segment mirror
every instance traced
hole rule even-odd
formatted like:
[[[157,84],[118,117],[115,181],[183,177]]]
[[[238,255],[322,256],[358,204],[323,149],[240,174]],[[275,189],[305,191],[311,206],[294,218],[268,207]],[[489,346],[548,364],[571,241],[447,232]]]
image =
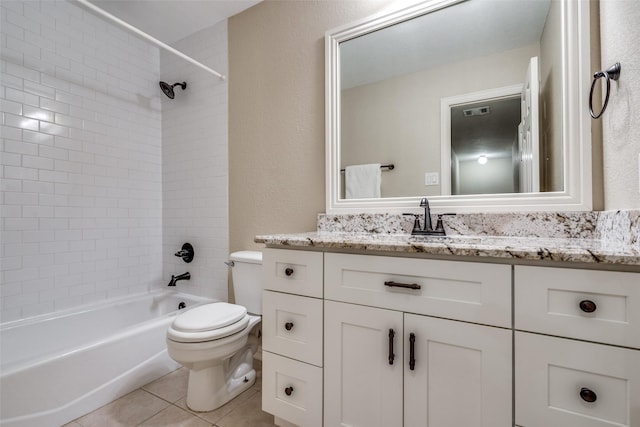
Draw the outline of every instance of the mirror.
[[[522,0],[510,2],[502,0],[432,0],[401,10],[376,16],[326,33],[327,169],[327,213],[406,212],[418,206],[420,198],[427,196],[434,211],[492,211],[591,210],[591,154],[590,125],[584,97],[589,87],[589,3],[566,0]],[[375,170],[375,165],[384,166],[370,183],[360,170]],[[365,186],[379,186],[375,191],[359,192],[365,177]]]

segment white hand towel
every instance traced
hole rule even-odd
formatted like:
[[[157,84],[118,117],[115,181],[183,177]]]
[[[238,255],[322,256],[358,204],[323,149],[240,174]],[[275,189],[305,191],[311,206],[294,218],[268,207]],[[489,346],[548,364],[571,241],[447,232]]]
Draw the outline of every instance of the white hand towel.
[[[346,199],[363,198],[379,198],[381,195],[380,186],[381,188],[381,165],[379,164],[371,164],[348,166],[345,169],[345,177]]]

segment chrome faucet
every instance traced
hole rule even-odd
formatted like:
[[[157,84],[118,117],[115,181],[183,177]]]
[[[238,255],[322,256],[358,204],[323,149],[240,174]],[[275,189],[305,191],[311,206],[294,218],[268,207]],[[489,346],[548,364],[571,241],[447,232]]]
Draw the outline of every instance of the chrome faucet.
[[[414,226],[411,234],[414,235],[439,236],[445,236],[446,234],[443,226],[442,217],[445,214],[439,214],[435,229],[433,229],[431,219],[430,209],[429,204],[427,198],[422,198],[420,202],[420,207],[423,207],[425,212],[424,215],[424,226],[420,228],[420,222],[417,215],[415,217]]]
[[[177,276],[172,275],[171,277],[171,281],[169,282],[168,286],[176,286],[176,283],[181,280],[190,280],[190,274],[191,273],[187,272]]]

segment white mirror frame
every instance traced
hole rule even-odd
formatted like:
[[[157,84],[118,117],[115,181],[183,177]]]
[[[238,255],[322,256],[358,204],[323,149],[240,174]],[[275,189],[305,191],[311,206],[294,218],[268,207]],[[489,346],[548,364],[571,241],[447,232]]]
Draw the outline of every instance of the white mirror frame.
[[[455,196],[434,196],[428,198],[432,212],[511,212],[534,211],[583,211],[592,209],[591,123],[587,107],[587,98],[590,86],[590,53],[589,2],[564,0],[562,4],[562,40],[563,62],[562,79],[563,119],[562,124],[564,177],[565,191],[553,192]],[[340,116],[340,71],[339,48],[340,43],[376,30],[458,3],[463,0],[433,0],[393,12],[374,16],[327,32],[325,36],[326,134],[326,214],[363,213],[399,213],[419,211],[419,202],[422,196],[361,199],[340,199]]]

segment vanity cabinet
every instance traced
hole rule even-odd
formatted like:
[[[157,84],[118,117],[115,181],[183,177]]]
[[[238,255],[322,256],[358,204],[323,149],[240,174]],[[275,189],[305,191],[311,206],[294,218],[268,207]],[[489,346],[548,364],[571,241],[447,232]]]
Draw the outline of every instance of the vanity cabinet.
[[[267,248],[263,257],[264,290],[263,331],[263,410],[276,415],[276,424],[284,426],[425,427],[457,426],[578,427],[640,426],[640,273],[428,259],[404,256],[384,256]]]
[[[525,266],[514,266],[515,316],[515,404],[516,424],[523,427],[552,426],[574,427],[640,426],[640,274],[633,273]]]
[[[328,253],[325,257],[325,301],[324,414],[326,426],[430,426],[510,426],[512,421],[511,401],[512,391],[512,335],[510,327],[511,277],[510,266],[459,262]],[[486,323],[493,323],[504,328],[435,317],[430,314]]]
[[[323,253],[317,252],[266,249],[263,253],[263,363],[263,379],[262,408],[277,417],[279,425],[295,425],[317,427],[322,427],[323,365],[323,291],[322,287]]]

